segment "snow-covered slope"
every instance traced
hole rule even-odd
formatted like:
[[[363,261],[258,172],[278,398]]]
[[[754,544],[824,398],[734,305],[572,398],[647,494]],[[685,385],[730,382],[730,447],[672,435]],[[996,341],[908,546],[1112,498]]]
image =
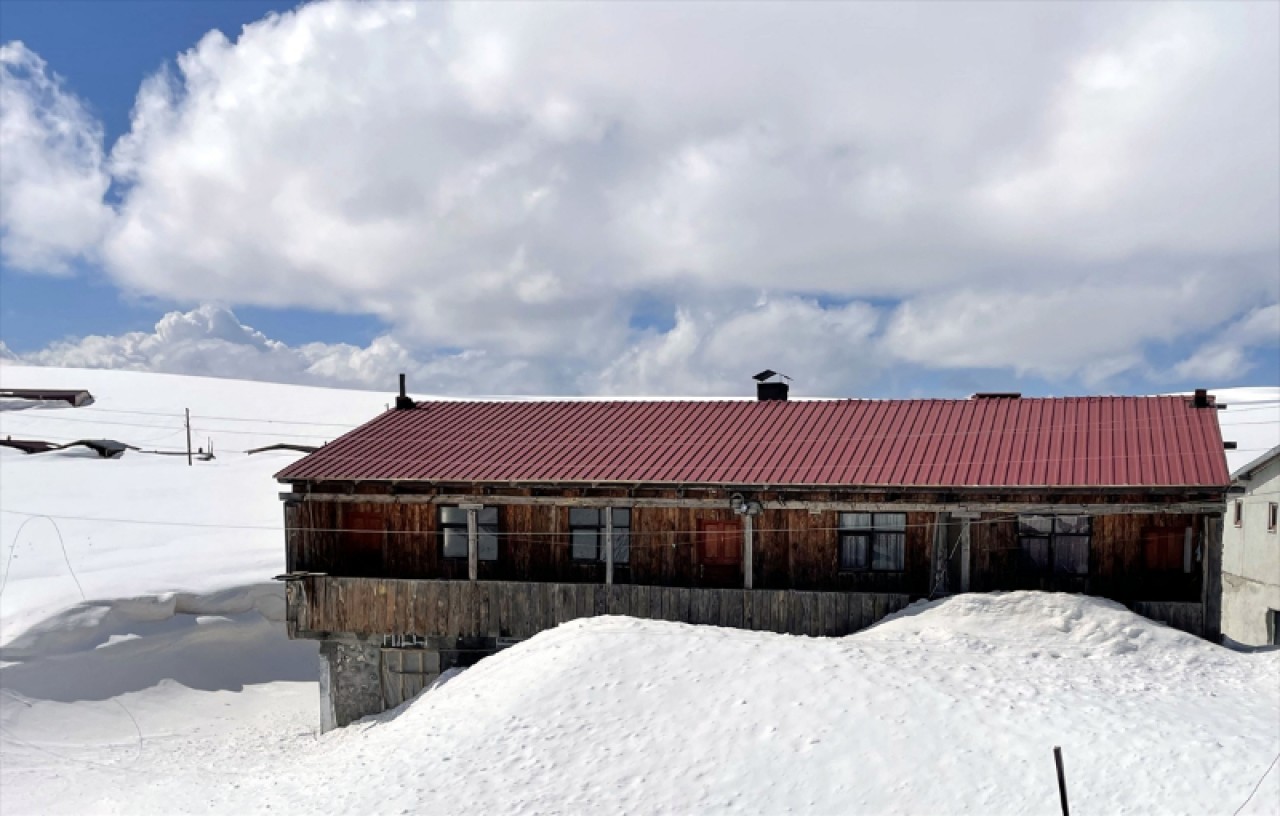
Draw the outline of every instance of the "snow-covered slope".
[[[244,709],[276,713],[262,724],[213,722],[200,734],[190,713],[168,734],[148,730],[169,716],[152,698],[135,696],[144,738],[109,729],[114,713],[101,705],[86,722],[73,710],[37,703],[8,728],[4,772],[12,805],[22,812],[206,813],[275,812],[391,813],[626,812],[704,813],[997,814],[1057,812],[1057,793],[1051,749],[1063,746],[1073,813],[1228,814],[1244,802],[1280,747],[1280,653],[1239,655],[1147,621],[1112,603],[1075,596],[1013,593],[917,604],[871,630],[844,639],[815,639],[619,618],[575,621],[501,653],[394,711],[315,739],[258,690]],[[1267,777],[1244,814],[1272,814],[1280,793],[1280,774]]]
[[[842,640],[816,640],[618,619],[575,622],[490,659],[405,708],[364,725],[316,738],[315,644],[285,640],[279,585],[268,580],[283,569],[282,516],[272,475],[297,453],[241,454],[270,442],[322,442],[382,411],[391,395],[193,377],[0,365],[0,387],[87,387],[98,398],[94,406],[0,410],[0,435],[58,440],[110,437],[147,448],[181,449],[184,408],[191,408],[196,445],[211,439],[218,458],[189,468],[184,459],[131,453],[116,461],[69,453],[28,456],[0,448],[0,661],[0,789],[0,814],[444,810],[920,813],[1052,812],[1056,796],[1049,748],[1064,745],[1076,812],[1231,812],[1280,749],[1280,666],[1275,655],[1237,655],[1145,621],[1113,605],[1061,595],[966,596],[911,609],[867,632]],[[1233,468],[1280,441],[1280,388],[1215,391],[1231,407],[1220,414]],[[1273,772],[1244,813],[1268,813],[1280,797],[1280,772]]]

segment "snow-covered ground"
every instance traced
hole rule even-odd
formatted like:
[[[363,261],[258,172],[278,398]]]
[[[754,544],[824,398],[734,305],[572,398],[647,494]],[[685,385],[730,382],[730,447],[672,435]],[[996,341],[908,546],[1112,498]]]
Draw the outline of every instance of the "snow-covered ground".
[[[298,454],[240,452],[270,442],[322,443],[381,411],[392,395],[167,375],[0,366],[0,387],[87,387],[98,400],[91,407],[0,405],[0,436],[62,440],[110,437],[149,449],[183,447],[183,410],[190,407],[197,446],[211,438],[218,459],[188,467],[184,458],[129,453],[117,461],[74,452],[28,456],[0,447],[0,699],[0,814],[67,813],[514,811],[708,811],[886,813],[1042,813],[1057,807],[1050,747],[1063,745],[1074,813],[1232,813],[1280,751],[1280,653],[1241,655],[1186,637],[1101,601],[1046,595],[965,596],[920,607],[850,639],[818,640],[613,618],[571,623],[485,661],[397,712],[318,738],[315,645],[284,638],[280,587],[268,579],[283,570],[282,520],[273,473]],[[1280,387],[1214,391],[1231,408],[1220,413],[1233,469],[1280,442]],[[1244,813],[1280,813],[1280,768],[1268,776]]]

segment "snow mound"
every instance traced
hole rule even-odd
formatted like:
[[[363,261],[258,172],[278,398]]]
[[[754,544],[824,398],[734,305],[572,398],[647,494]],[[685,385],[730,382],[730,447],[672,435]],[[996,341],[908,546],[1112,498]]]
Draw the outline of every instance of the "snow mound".
[[[953,645],[977,651],[1011,650],[1055,655],[1068,654],[1083,657],[1108,657],[1140,652],[1153,657],[1207,657],[1223,651],[1206,641],[1141,616],[1114,601],[1083,595],[1024,591],[983,594],[965,594],[930,602],[921,600],[893,614],[870,629],[852,636],[863,640],[908,642],[937,646]]]
[[[1280,744],[1274,725],[1280,712],[1274,656],[1236,654],[1138,617],[1117,605],[1069,596],[1025,592],[918,605],[863,633],[840,639],[810,638],[614,617],[573,621],[496,655],[401,707],[322,737],[292,766],[300,779],[329,774],[335,810],[397,812],[435,806],[462,812],[770,812],[861,813],[1052,812],[1057,804],[1051,748],[1060,744],[1066,752],[1074,806],[1082,812],[1205,813],[1242,800]]]

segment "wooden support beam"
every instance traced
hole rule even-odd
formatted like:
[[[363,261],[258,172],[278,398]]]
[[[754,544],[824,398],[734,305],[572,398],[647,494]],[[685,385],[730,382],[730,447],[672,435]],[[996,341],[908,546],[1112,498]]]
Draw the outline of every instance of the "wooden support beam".
[[[949,561],[947,547],[947,532],[949,520],[949,514],[944,512],[935,512],[934,517],[934,527],[932,541],[932,572],[929,598],[934,598],[948,593],[948,585]]]
[[[953,512],[1061,515],[1106,515],[1223,513],[1223,502],[1062,503],[1022,502],[942,503],[913,501],[890,502],[766,500],[760,502],[763,510],[790,510],[852,512]],[[580,497],[453,494],[439,495],[333,494],[283,492],[279,497],[286,502],[316,502],[386,504],[427,504],[460,505],[464,504],[587,507],[726,509],[730,507],[729,499],[711,499],[636,497]]]
[[[606,551],[606,585],[611,586],[614,581],[614,548],[613,525],[613,507],[609,506],[604,509],[605,525],[605,539],[604,544]]]
[[[743,519],[743,529],[744,533],[743,550],[744,589],[753,589],[753,539],[754,517],[750,514],[744,514]]]
[[[960,592],[964,593],[970,591],[971,553],[970,534],[972,520],[968,518],[963,518],[959,542],[961,554],[960,573]]]
[[[473,507],[467,509],[468,555],[468,579],[473,582],[478,580],[478,510]]]

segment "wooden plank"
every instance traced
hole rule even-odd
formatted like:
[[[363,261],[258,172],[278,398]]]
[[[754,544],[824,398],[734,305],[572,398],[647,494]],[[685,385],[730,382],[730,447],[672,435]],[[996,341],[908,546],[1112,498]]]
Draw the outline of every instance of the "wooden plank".
[[[900,501],[770,500],[762,502],[764,510],[836,512],[954,512],[1109,515],[1174,513],[1179,514],[1222,513],[1222,503],[1211,501],[1128,502],[1044,502],[975,500],[970,502]],[[728,501],[721,499],[639,497],[635,498],[456,494],[424,495],[281,493],[288,501],[300,503],[423,504],[482,504],[488,506],[524,505],[562,507],[627,507],[638,508],[728,510]],[[1099,489],[1099,496],[1107,492]]]
[[[770,592],[773,596],[773,631],[784,633],[790,632],[789,600],[789,592],[781,590],[777,590]]]

